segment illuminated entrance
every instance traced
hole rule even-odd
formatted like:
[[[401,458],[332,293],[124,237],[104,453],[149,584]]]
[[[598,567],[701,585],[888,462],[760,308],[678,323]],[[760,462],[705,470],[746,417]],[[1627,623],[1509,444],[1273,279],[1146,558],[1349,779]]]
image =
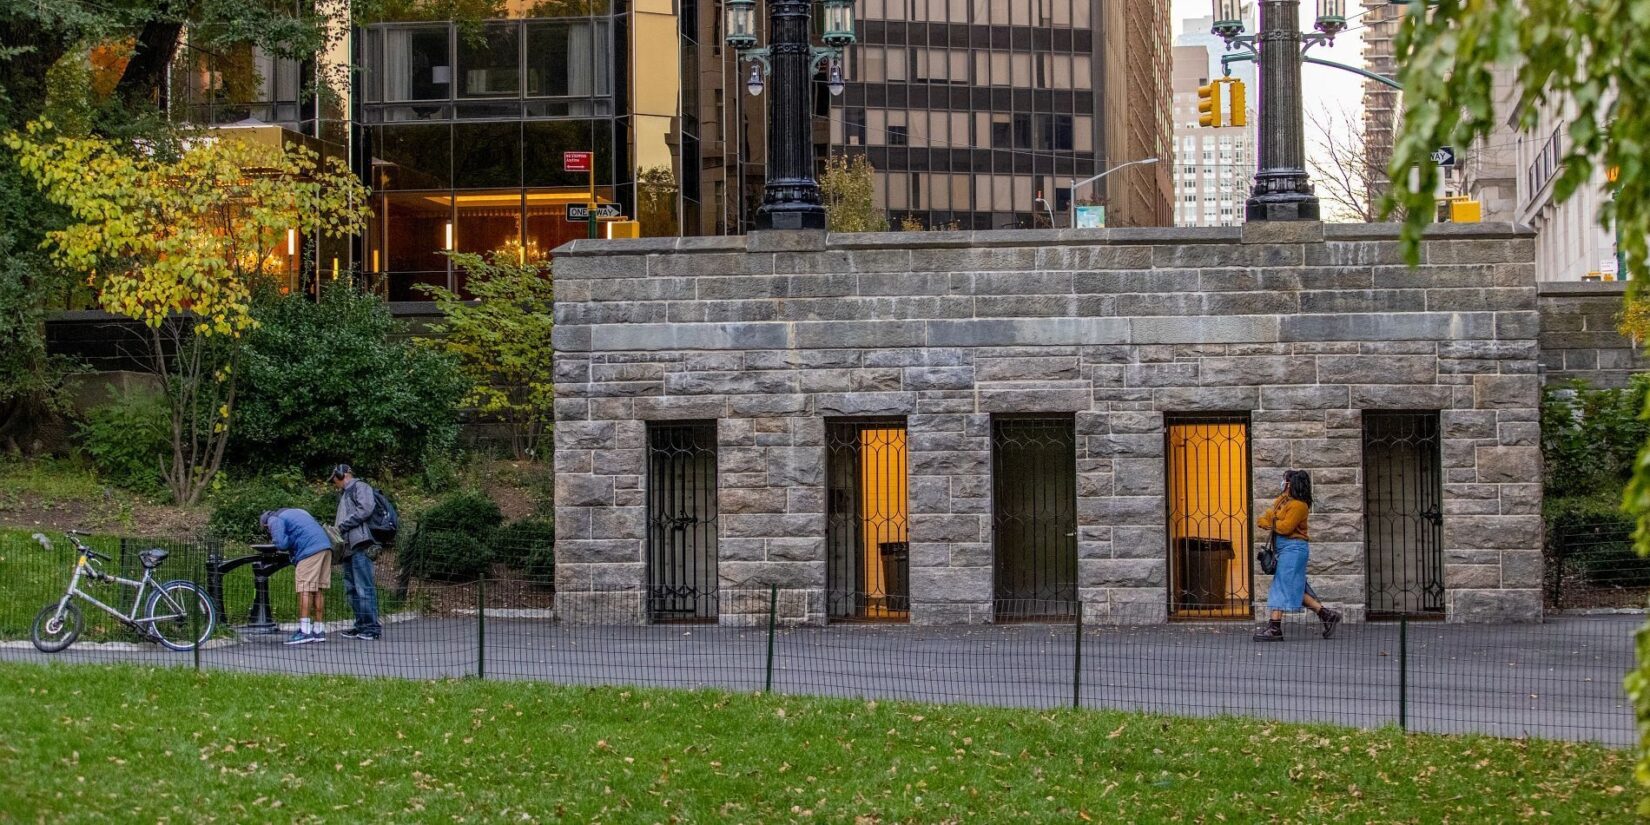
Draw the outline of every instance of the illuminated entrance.
[[[1166,420],[1170,616],[1175,618],[1248,619],[1251,615],[1251,548],[1249,424],[1246,416],[1169,416]]]
[[[905,621],[909,614],[909,566],[906,427],[903,419],[841,419],[827,423],[827,464],[828,482],[827,531],[828,557],[827,584],[828,617],[834,620],[872,620]]]

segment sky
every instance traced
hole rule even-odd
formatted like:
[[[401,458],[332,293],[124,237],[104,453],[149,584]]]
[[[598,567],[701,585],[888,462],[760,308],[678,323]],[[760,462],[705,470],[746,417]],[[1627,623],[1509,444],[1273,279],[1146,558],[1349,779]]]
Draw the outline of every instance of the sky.
[[[1341,129],[1346,130],[1361,122],[1363,79],[1355,74],[1329,67],[1307,64],[1303,66],[1304,105],[1328,113]],[[1308,55],[1359,67],[1364,67],[1360,26],[1363,9],[1358,0],[1348,0],[1347,5],[1348,29],[1337,37],[1333,46],[1315,46]],[[1178,38],[1183,31],[1185,19],[1203,17],[1211,14],[1213,3],[1209,0],[1172,0],[1172,38]],[[1315,0],[1301,0],[1301,29],[1311,32],[1316,6]],[[1310,138],[1307,146],[1309,158],[1320,153]],[[1250,101],[1258,100],[1258,90],[1250,90]],[[1313,130],[1308,126],[1309,136]]]

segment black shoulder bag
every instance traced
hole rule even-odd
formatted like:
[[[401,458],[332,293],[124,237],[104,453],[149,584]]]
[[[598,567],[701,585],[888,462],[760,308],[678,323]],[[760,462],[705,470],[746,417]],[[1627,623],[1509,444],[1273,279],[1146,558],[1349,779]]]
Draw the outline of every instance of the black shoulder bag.
[[[1275,540],[1277,535],[1275,531],[1269,531],[1267,538],[1257,554],[1257,558],[1262,572],[1267,575],[1275,575],[1278,567],[1278,556],[1275,546]]]

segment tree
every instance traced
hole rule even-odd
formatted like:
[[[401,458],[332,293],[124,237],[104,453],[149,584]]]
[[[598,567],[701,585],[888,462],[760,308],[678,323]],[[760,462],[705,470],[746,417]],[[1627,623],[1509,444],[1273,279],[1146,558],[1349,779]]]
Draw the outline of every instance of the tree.
[[[476,302],[434,285],[419,287],[433,297],[444,319],[431,327],[431,343],[457,356],[472,389],[466,401],[483,414],[499,416],[511,429],[514,454],[521,459],[538,458],[538,443],[553,421],[553,284],[549,263],[526,262],[466,253],[451,255],[456,266],[466,271],[466,288]]]
[[[179,135],[177,140],[129,146],[102,138],[52,135],[49,124],[33,123],[25,133],[9,133],[4,141],[17,155],[20,168],[73,217],[68,225],[46,233],[54,260],[67,269],[88,274],[103,310],[142,322],[147,331],[147,359],[171,400],[172,459],[164,474],[169,491],[179,503],[195,504],[220,469],[233,415],[238,361],[243,335],[256,324],[249,309],[253,289],[276,271],[276,250],[287,244],[289,231],[334,236],[358,234],[369,216],[365,189],[338,159],[320,165],[314,153],[300,146],[280,147],[209,133]]]
[[[1339,113],[1310,108],[1307,112],[1309,138],[1319,151],[1309,154],[1312,177],[1319,195],[1341,219],[1367,223],[1383,221],[1378,193],[1385,190],[1387,177],[1385,168],[1368,146],[1361,121],[1343,108]]]
[[[637,213],[643,237],[672,237],[680,234],[677,213],[677,194],[679,190],[674,173],[669,166],[661,165],[642,170],[638,176],[637,185]]]
[[[827,213],[827,229],[833,232],[881,232],[890,228],[886,215],[874,206],[874,185],[875,173],[864,154],[850,157],[838,153],[827,158],[826,169],[819,182]]]
[[[1496,111],[1495,71],[1516,67],[1517,121],[1520,130],[1531,130],[1545,108],[1564,106],[1568,114],[1563,156],[1559,159],[1554,197],[1562,202],[1593,179],[1597,163],[1609,169],[1611,199],[1603,206],[1600,222],[1616,228],[1631,293],[1641,294],[1647,270],[1647,242],[1650,238],[1650,119],[1650,18],[1643,0],[1531,0],[1491,3],[1475,0],[1440,0],[1432,5],[1413,0],[1396,42],[1407,110],[1389,171],[1393,183],[1385,206],[1405,208],[1405,245],[1411,261],[1418,260],[1420,234],[1434,214],[1432,199],[1439,173],[1429,156],[1438,145],[1469,145],[1492,134],[1496,120],[1510,113]],[[1649,626],[1637,635],[1638,666],[1625,683],[1639,720],[1640,760],[1636,775],[1641,784],[1650,785],[1650,630]],[[1650,448],[1640,451],[1622,506],[1637,521],[1636,542],[1640,555],[1650,556]],[[1409,169],[1419,170],[1412,186]]]

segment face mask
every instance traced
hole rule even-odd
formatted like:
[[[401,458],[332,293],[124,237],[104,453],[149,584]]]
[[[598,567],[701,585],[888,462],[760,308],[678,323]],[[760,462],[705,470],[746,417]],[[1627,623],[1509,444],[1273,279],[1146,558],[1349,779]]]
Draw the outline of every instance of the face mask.
[[[1280,485],[1280,490],[1287,491],[1289,487],[1289,482],[1286,478]]]

